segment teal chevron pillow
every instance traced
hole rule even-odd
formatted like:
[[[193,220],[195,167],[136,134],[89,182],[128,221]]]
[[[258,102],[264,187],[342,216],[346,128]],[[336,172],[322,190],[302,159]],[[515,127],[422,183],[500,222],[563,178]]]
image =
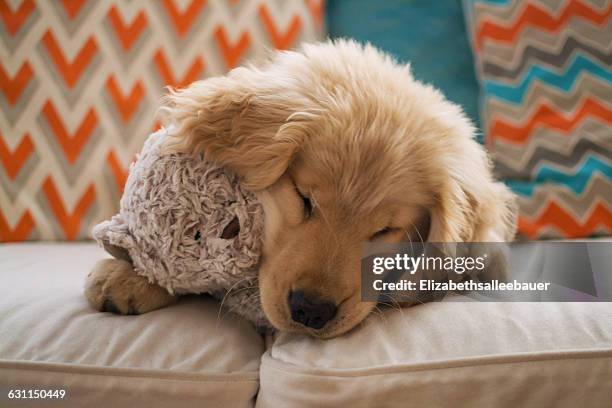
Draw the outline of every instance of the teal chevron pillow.
[[[414,76],[441,89],[450,100],[462,106],[469,117],[478,125],[478,89],[461,6],[461,0],[432,1],[428,0],[392,0],[382,1],[360,0],[328,0],[326,17],[330,38],[350,37],[362,42],[369,42],[392,54],[400,61],[410,62]]]
[[[518,195],[520,208],[519,231],[528,238],[581,237],[612,234],[612,1],[560,0],[545,1],[529,0],[465,0],[464,5],[482,93],[481,111],[486,143],[493,155],[497,171]]]

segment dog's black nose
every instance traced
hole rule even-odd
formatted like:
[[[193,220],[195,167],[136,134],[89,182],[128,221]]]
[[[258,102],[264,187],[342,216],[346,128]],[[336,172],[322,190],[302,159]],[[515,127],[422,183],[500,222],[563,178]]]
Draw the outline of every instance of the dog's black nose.
[[[336,305],[333,303],[325,301],[316,301],[305,296],[303,292],[297,291],[290,292],[288,301],[292,319],[296,322],[314,329],[320,329],[336,315],[337,309]]]

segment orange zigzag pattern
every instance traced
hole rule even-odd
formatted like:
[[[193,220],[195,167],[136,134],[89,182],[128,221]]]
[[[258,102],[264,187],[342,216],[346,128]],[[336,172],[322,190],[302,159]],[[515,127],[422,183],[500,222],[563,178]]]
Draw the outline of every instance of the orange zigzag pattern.
[[[145,13],[141,10],[130,25],[124,22],[116,6],[113,6],[109,11],[107,17],[121,44],[124,51],[129,51],[140,36],[142,32],[146,29],[148,22]]]
[[[319,25],[323,25],[323,20],[325,4],[325,0],[305,0],[307,6],[314,20],[315,24]]]
[[[34,227],[34,220],[29,210],[25,210],[14,228],[10,228],[8,223],[1,210],[0,211],[0,242],[13,242],[26,240],[30,235]]]
[[[227,69],[231,69],[235,67],[243,55],[249,47],[251,42],[250,35],[248,31],[243,32],[238,41],[234,44],[230,44],[223,26],[218,26],[214,33],[215,37],[224,59],[225,60]]]
[[[178,88],[186,86],[199,78],[203,74],[204,68],[204,63],[201,57],[196,57],[191,65],[180,80],[172,71],[171,68],[163,49],[160,48],[154,55],[154,62],[161,77],[165,84],[169,86]]]
[[[46,119],[54,136],[60,145],[70,164],[74,164],[77,160],[81,151],[98,125],[98,118],[93,108],[89,109],[85,117],[81,122],[77,130],[72,135],[68,132],[60,116],[56,110],[50,99],[45,104],[42,112]]]
[[[145,90],[141,80],[136,81],[136,82],[127,96],[124,96],[113,74],[111,74],[107,80],[106,85],[107,91],[111,97],[120,116],[124,124],[130,123],[129,122],[137,110],[145,96]]]
[[[491,139],[503,139],[520,144],[524,143],[530,136],[536,126],[544,126],[556,129],[566,134],[572,131],[584,118],[589,116],[596,117],[609,124],[612,124],[612,110],[592,98],[586,98],[580,108],[570,116],[565,116],[545,103],[540,104],[533,115],[524,124],[517,126],[507,122],[502,119],[496,119],[490,129],[490,135]]]
[[[27,87],[34,75],[33,71],[28,61],[25,61],[22,65],[19,70],[13,78],[10,78],[0,63],[0,88],[5,95],[10,106],[14,106],[16,104],[23,92]]]
[[[77,16],[85,4],[87,0],[62,0],[60,1],[65,10],[68,16],[72,21]]]
[[[110,150],[107,156],[106,160],[107,164],[110,169],[117,187],[117,191],[121,194],[123,191],[124,186],[127,180],[128,174],[128,170],[124,168],[121,164],[119,159],[116,154],[114,150]]]
[[[594,233],[598,226],[602,226],[612,231],[612,210],[602,203],[598,203],[594,208],[590,216],[582,223],[578,222],[574,217],[555,202],[551,201],[542,214],[534,219],[528,219],[524,217],[519,217],[518,224],[519,230],[530,239],[535,239],[540,235],[540,231],[544,228],[550,226],[556,227],[566,238],[586,237]]]
[[[29,133],[25,133],[21,141],[14,150],[15,151],[11,152],[0,134],[0,161],[5,169],[10,180],[15,180],[21,169],[31,155],[34,151],[34,146]]]
[[[78,235],[81,225],[81,221],[95,201],[96,195],[94,184],[92,182],[78,201],[72,213],[67,211],[51,177],[52,176],[48,176],[43,183],[42,189],[52,210],[55,215],[57,221],[64,233],[67,240],[74,240]]]
[[[44,35],[42,41],[60,74],[69,88],[74,88],[84,72],[98,52],[98,47],[96,41],[93,36],[89,37],[86,42],[76,56],[73,62],[69,62],[65,57],[60,44],[55,38],[50,28]]]
[[[42,0],[0,0],[0,29],[6,37],[0,40],[7,52],[0,58],[0,115],[6,118],[0,122],[0,176],[10,189],[8,199],[0,203],[0,242],[47,239],[85,239],[95,222],[117,210],[118,201],[129,173],[129,161],[144,139],[146,132],[136,132],[135,138],[126,138],[116,127],[124,130],[159,127],[161,122],[150,123],[165,86],[182,87],[209,74],[210,67],[219,74],[239,65],[251,54],[257,55],[265,48],[292,49],[300,40],[313,41],[320,39],[324,28],[325,0],[257,0],[248,5],[242,0],[158,0],[150,1]],[[40,59],[45,64],[33,64]]]
[[[21,28],[28,19],[29,17],[36,8],[35,4],[33,0],[24,0],[14,12],[10,8],[6,0],[0,0],[0,16],[10,36],[14,36]]]
[[[277,49],[282,50],[288,49],[295,41],[301,29],[302,22],[299,16],[295,15],[291,21],[288,28],[283,33],[277,28],[271,15],[268,9],[265,5],[261,5],[259,10],[260,17],[273,44]]]
[[[484,42],[487,38],[503,42],[512,42],[526,25],[535,25],[540,29],[552,32],[556,31],[570,19],[575,16],[579,16],[596,24],[600,25],[606,21],[612,14],[612,2],[607,8],[600,12],[583,3],[571,0],[558,16],[552,16],[545,11],[530,3],[510,26],[502,26],[497,23],[489,21],[485,21],[478,29],[476,35],[476,51],[480,50]]]
[[[161,3],[166,10],[175,29],[179,37],[184,37],[190,29],[200,13],[206,4],[206,0],[193,0],[183,12],[180,12],[172,0],[162,0]]]

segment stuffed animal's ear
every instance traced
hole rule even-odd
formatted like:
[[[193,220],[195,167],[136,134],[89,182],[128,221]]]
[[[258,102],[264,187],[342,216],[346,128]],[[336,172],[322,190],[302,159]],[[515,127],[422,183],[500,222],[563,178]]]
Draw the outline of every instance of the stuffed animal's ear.
[[[124,260],[132,263],[132,260],[127,249],[124,247],[117,244],[120,242],[125,241],[124,237],[127,235],[127,227],[120,217],[120,215],[117,215],[110,220],[105,221],[95,226],[92,233],[95,240],[112,256],[117,259]]]
[[[240,67],[235,69],[226,77],[218,77],[196,82],[184,89],[171,92],[166,98],[162,111],[166,125],[173,125],[171,134],[177,137],[174,146],[181,151],[204,153],[206,158],[226,167],[240,177],[246,188],[254,191],[264,189],[276,181],[285,171],[305,136],[307,124],[314,115],[305,112],[309,102],[299,93],[291,90],[291,82],[283,80],[264,70]]]
[[[106,242],[102,244],[105,250],[116,259],[124,260],[129,262],[132,263],[132,260],[127,250],[124,248]]]

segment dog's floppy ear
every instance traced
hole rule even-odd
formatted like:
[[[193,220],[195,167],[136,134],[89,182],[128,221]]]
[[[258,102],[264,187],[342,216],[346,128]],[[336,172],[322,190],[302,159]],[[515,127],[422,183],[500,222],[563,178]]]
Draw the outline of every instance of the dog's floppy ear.
[[[515,197],[504,184],[494,181],[491,175],[489,161],[482,147],[475,142],[471,141],[463,146],[459,156],[444,158],[446,173],[441,180],[436,197],[436,202],[431,211],[431,226],[428,240],[432,242],[504,242],[513,240],[516,230],[516,217],[517,211]]]
[[[305,127],[309,115],[300,111],[300,96],[293,93],[286,82],[282,88],[280,78],[267,78],[265,72],[254,68],[235,68],[227,77],[216,77],[196,82],[184,89],[172,92],[165,98],[165,105],[161,111],[167,124],[173,126],[171,133],[177,137],[174,147],[182,151],[204,153],[206,158],[226,167],[238,175],[246,187],[252,190],[260,190],[272,184],[283,174],[304,137]]]
[[[462,186],[458,183],[451,181],[451,185],[437,197],[437,202],[431,211],[431,226],[428,240],[432,242],[502,242],[511,241],[514,237],[516,229],[516,211],[514,197],[503,184],[489,181],[488,186],[475,188],[472,183]]]

